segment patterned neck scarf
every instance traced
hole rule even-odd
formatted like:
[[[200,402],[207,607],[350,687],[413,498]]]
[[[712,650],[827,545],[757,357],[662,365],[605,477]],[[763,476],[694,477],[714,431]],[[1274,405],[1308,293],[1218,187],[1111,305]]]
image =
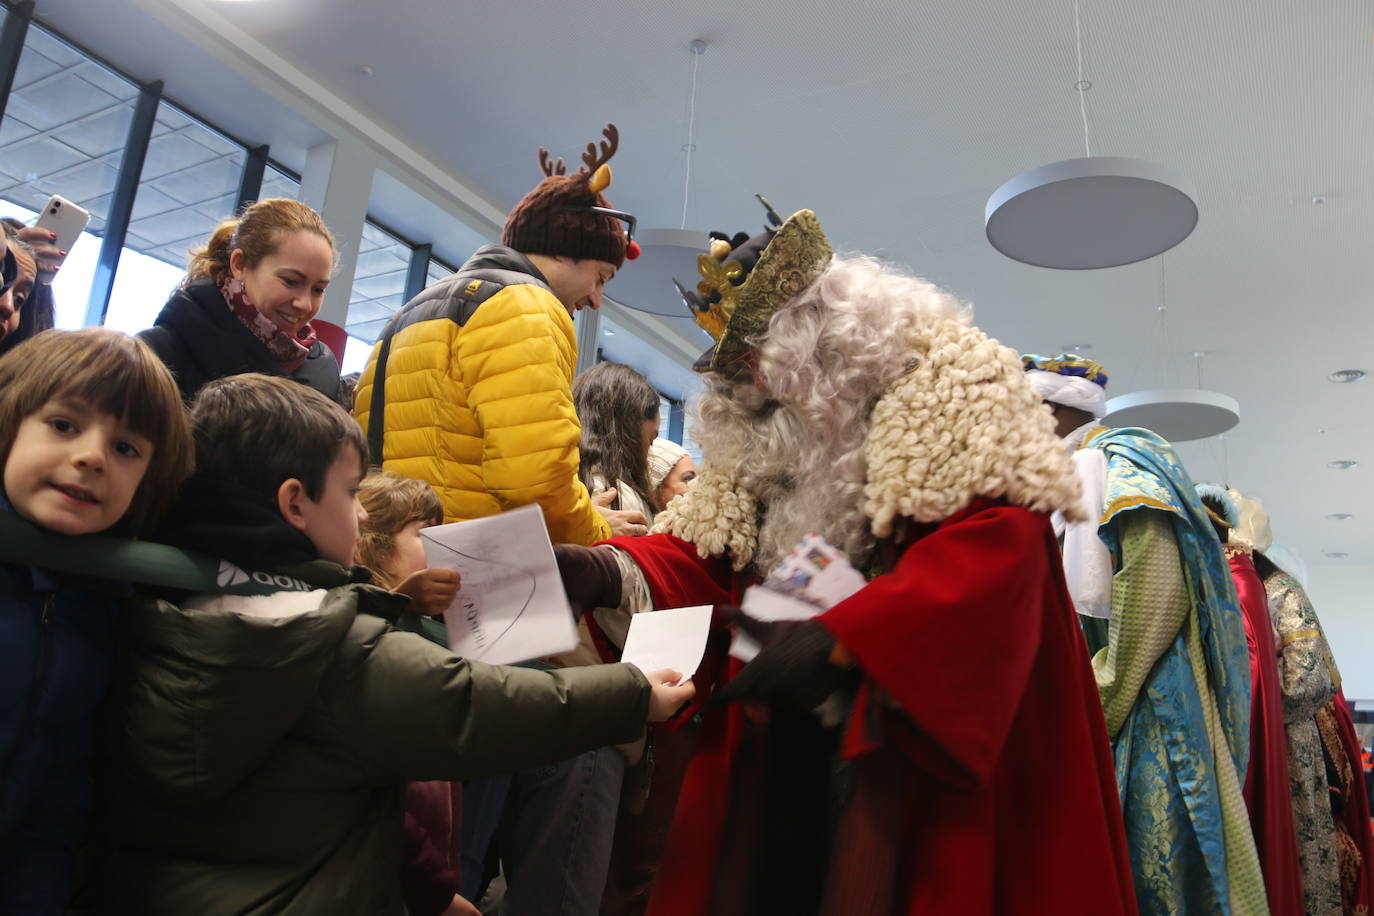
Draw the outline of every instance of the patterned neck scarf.
[[[219,287],[231,312],[268,350],[280,364],[285,374],[290,375],[304,363],[317,339],[314,329],[308,321],[294,336],[286,334],[252,304],[241,281],[230,276],[219,281]]]

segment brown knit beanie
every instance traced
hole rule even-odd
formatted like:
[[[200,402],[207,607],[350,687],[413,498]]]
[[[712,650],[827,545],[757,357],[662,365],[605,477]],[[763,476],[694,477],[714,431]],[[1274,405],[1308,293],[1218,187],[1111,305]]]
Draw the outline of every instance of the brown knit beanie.
[[[619,220],[605,215],[566,209],[570,207],[611,207],[601,191],[610,184],[611,176],[608,161],[618,148],[618,131],[614,124],[607,124],[599,149],[591,142],[582,157],[585,167],[568,176],[563,160],[549,161],[547,150],[540,148],[539,161],[546,177],[511,210],[503,231],[501,243],[522,253],[599,260],[620,267],[625,259],[626,236]]]

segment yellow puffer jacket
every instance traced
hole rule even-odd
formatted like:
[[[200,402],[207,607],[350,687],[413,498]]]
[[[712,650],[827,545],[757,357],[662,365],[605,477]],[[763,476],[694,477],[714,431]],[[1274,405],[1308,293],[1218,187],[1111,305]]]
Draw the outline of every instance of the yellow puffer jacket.
[[[480,249],[457,273],[427,289],[397,312],[375,347],[355,392],[354,411],[384,469],[431,483],[439,494],[447,522],[476,518],[533,503],[541,505],[552,541],[587,545],[610,537],[609,525],[591,504],[587,489],[578,479],[580,427],[569,390],[577,361],[573,320],[528,258],[508,248],[491,245]],[[376,407],[384,407],[381,430],[372,429]],[[382,392],[375,389],[379,362],[384,366]]]

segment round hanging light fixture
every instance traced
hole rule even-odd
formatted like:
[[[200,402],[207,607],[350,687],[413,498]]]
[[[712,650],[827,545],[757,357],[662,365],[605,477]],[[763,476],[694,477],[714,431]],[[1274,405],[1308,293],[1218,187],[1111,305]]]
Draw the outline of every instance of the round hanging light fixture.
[[[1215,391],[1200,389],[1159,389],[1129,393],[1110,399],[1101,423],[1114,427],[1139,427],[1151,430],[1171,442],[1201,439],[1225,433],[1239,423],[1239,404],[1235,399]]]
[[[710,238],[706,232],[680,229],[655,228],[642,230],[635,234],[642,252],[632,268],[616,274],[612,298],[637,310],[672,318],[690,319],[680,297],[673,290],[672,277],[691,279],[697,275],[697,257],[709,247]]]
[[[1079,0],[1074,1],[1074,19],[1077,77],[1074,84],[1083,126],[1084,156],[1040,166],[1008,180],[991,195],[985,208],[985,231],[990,244],[1008,257],[1035,266],[1071,270],[1098,269],[1130,264],[1160,255],[1185,239],[1197,224],[1197,193],[1187,178],[1164,166],[1137,158],[1093,156],[1086,99],[1093,82],[1084,78],[1082,33]]]
[[[992,246],[1010,258],[1035,266],[1073,270],[1108,268],[1141,261],[1161,254],[1185,239],[1197,224],[1197,193],[1187,178],[1162,165],[1135,158],[1091,156],[1052,163],[1018,175],[1000,186],[988,200],[985,211],[986,235]]]

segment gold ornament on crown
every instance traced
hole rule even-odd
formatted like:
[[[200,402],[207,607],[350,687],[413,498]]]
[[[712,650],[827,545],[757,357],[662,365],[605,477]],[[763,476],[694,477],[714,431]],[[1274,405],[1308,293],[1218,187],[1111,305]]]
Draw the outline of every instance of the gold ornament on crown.
[[[720,239],[713,240],[709,252],[698,255],[698,269],[703,278],[696,288],[701,298],[708,303],[714,296],[719,298],[704,311],[692,306],[693,318],[717,343],[709,365],[713,370],[732,363],[749,350],[749,341],[764,332],[773,313],[785,303],[800,293],[823,272],[833,256],[833,251],[812,210],[802,210],[795,213],[775,232],[744,281],[737,285],[734,281],[744,274],[740,261],[727,260],[731,250],[729,243]]]
[[[718,301],[711,303],[705,311],[693,310],[694,320],[718,342],[734,312],[739,288],[732,282],[743,274],[743,266],[737,261],[724,261],[730,250],[728,243],[718,239],[713,242],[710,253],[698,254],[698,270],[703,279],[696,288],[704,301],[709,301],[715,293],[719,293]]]

